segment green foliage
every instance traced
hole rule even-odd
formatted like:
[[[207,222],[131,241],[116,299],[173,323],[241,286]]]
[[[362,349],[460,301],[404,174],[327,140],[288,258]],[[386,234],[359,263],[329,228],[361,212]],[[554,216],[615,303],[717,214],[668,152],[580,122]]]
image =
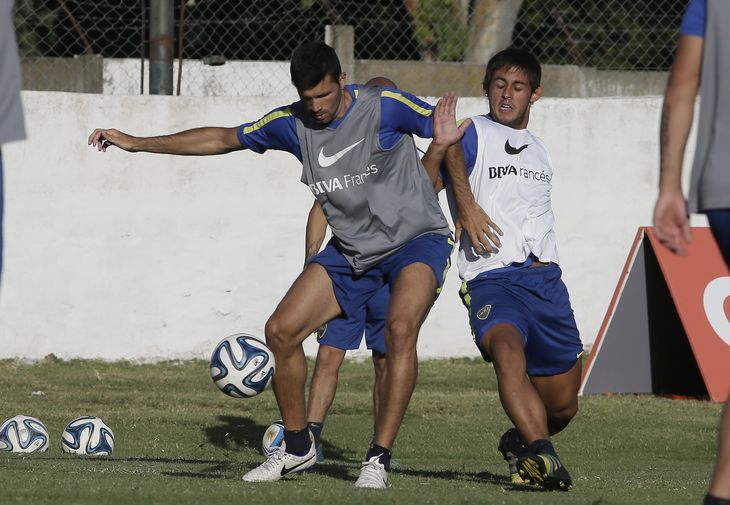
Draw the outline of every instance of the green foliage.
[[[461,13],[461,2],[452,0],[421,0],[412,14],[413,20],[414,35],[423,56],[426,52],[439,61],[457,61],[461,59],[467,45],[469,29],[464,20],[466,16]]]
[[[619,0],[595,0],[588,2],[580,0],[524,0],[515,31],[514,44],[532,50],[544,64],[570,64],[620,70],[666,70],[671,65],[679,26],[686,2],[678,0],[637,0],[630,2]]]
[[[15,1],[14,20],[20,55],[26,57],[44,56],[57,40],[53,30],[55,21],[60,12],[60,8],[57,3],[50,4],[37,2],[33,0],[19,0]]]
[[[368,362],[344,362],[339,388],[323,434],[326,462],[315,472],[294,476],[279,483],[243,484],[239,476],[262,460],[259,450],[263,430],[279,415],[271,390],[253,399],[237,400],[222,395],[210,379],[207,363],[201,361],[142,364],[47,360],[34,364],[0,360],[0,420],[22,413],[39,417],[51,431],[51,447],[47,453],[24,455],[0,453],[0,486],[3,504],[202,504],[213,503],[276,504],[373,504],[374,493],[352,488],[372,430],[371,405],[372,365]],[[553,440],[577,487],[569,493],[549,493],[511,486],[505,465],[495,450],[499,434],[510,425],[499,404],[493,370],[479,360],[457,359],[421,362],[419,382],[393,452],[396,463],[391,489],[377,494],[377,501],[386,504],[467,504],[476,503],[530,505],[700,503],[711,471],[720,406],[700,401],[676,401],[648,396],[587,397],[581,400],[580,412],[571,425]],[[61,454],[60,434],[67,422],[83,413],[101,416],[116,434],[116,448],[111,458],[87,459]]]

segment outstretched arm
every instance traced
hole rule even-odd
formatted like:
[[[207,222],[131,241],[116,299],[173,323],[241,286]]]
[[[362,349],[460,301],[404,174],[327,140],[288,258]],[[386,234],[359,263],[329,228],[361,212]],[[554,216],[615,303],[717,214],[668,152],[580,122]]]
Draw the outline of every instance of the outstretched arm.
[[[684,153],[694,114],[695,101],[699,87],[703,42],[703,38],[689,35],[682,35],[679,39],[678,47],[665,94],[660,129],[660,174],[659,193],[654,212],[654,232],[659,241],[674,252],[681,255],[686,254],[685,246],[691,240],[687,207],[681,188],[681,178]]]
[[[206,155],[223,154],[244,148],[238,140],[237,128],[203,127],[188,130],[168,135],[149,137],[135,137],[114,129],[95,129],[88,139],[88,145],[95,147],[100,151],[106,151],[108,147],[114,146],[129,152],[144,152],[180,155]]]
[[[327,221],[322,208],[319,202],[315,200],[309,213],[306,226],[305,245],[305,259],[304,264],[306,265],[312,257],[318,253],[326,235]]]

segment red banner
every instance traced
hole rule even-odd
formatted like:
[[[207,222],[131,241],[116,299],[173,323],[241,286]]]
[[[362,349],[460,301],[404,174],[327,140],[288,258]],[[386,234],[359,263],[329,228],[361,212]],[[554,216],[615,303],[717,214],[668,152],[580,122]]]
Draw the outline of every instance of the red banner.
[[[640,228],[637,234],[604,319],[588,359],[580,394],[623,393],[652,393],[684,396],[707,395],[714,401],[724,402],[730,393],[730,274],[709,228],[692,228],[692,242],[687,248],[687,256],[677,256],[659,243],[651,228]]]

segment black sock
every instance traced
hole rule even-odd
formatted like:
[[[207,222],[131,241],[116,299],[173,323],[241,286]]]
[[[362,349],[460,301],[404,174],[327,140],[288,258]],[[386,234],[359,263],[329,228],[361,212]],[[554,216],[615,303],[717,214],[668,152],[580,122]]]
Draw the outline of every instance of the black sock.
[[[316,445],[320,445],[321,441],[321,433],[323,429],[324,423],[314,422],[308,422],[309,431],[310,430],[314,437],[315,443]]]
[[[730,499],[724,499],[716,497],[708,493],[706,496],[704,501],[704,505],[730,505]]]
[[[310,436],[310,431],[308,427],[301,430],[295,431],[284,430],[284,439],[286,446],[286,452],[298,456],[305,456],[311,447]]]
[[[377,445],[373,443],[367,451],[366,460],[367,461],[376,456],[377,456],[380,463],[384,465],[386,471],[390,471],[391,451],[381,446]]]
[[[536,454],[547,454],[552,456],[557,457],[555,450],[550,440],[546,439],[538,439],[531,443],[529,447],[530,451]]]

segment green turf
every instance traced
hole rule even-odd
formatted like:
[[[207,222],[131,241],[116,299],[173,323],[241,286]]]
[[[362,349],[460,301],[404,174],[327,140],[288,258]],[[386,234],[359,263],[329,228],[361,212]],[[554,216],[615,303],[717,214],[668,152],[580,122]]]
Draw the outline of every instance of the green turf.
[[[498,402],[493,371],[481,361],[466,359],[421,362],[419,382],[393,454],[396,462],[389,491],[356,490],[352,486],[372,430],[370,389],[373,374],[369,363],[346,362],[341,373],[341,384],[323,435],[326,461],[316,472],[299,475],[277,483],[246,484],[239,477],[262,459],[259,452],[262,431],[279,415],[271,390],[254,399],[238,400],[226,397],[215,388],[204,361],[144,365],[46,359],[33,365],[0,360],[0,418],[22,413],[40,418],[52,434],[48,453],[25,455],[0,453],[0,503],[102,504],[288,504],[297,503],[500,504],[700,504],[711,470],[720,406],[703,401],[666,399],[647,396],[588,397],[581,399],[580,413],[566,431],[554,438],[560,456],[574,478],[575,489],[567,493],[534,491],[510,485],[505,465],[495,450],[499,435],[509,424]],[[108,422],[116,436],[116,449],[109,459],[85,459],[61,453],[59,436],[68,420],[86,414],[98,415]]]

